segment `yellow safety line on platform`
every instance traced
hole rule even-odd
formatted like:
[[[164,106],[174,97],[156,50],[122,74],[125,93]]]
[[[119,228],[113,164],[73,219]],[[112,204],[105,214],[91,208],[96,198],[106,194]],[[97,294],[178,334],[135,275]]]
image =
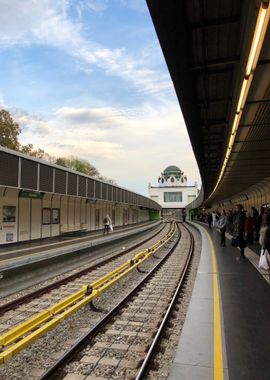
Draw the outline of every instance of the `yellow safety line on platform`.
[[[221,322],[220,303],[219,294],[218,277],[216,260],[216,256],[215,249],[211,237],[205,229],[210,244],[212,260],[213,284],[213,288],[214,324],[214,380],[224,380],[223,369],[224,371],[223,364],[223,358],[222,339]]]
[[[41,312],[21,324],[16,326],[1,336],[0,337],[0,348],[5,350],[0,353],[0,363],[4,363],[13,356],[25,348],[54,327],[63,320],[104,292],[122,278],[144,262],[158,250],[169,241],[176,231],[176,227],[174,223],[172,227],[164,238],[156,243],[150,248],[140,252],[132,258],[111,272],[89,285],[82,286],[80,290],[67,297],[56,304]],[[89,295],[89,288],[91,291]]]

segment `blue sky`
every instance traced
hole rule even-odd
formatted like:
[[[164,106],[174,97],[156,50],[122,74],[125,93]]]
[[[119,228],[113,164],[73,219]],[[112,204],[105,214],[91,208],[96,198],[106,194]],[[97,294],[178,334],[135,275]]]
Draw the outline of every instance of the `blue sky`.
[[[154,184],[159,174],[168,165],[177,165],[187,174],[189,184],[200,179],[185,126],[172,84],[145,1],[137,0],[0,0],[0,41],[1,61],[0,106],[9,109],[22,128],[21,144],[31,143],[54,156],[64,156],[73,155],[89,160],[103,175],[115,179],[119,185],[147,195],[147,186],[150,181]]]

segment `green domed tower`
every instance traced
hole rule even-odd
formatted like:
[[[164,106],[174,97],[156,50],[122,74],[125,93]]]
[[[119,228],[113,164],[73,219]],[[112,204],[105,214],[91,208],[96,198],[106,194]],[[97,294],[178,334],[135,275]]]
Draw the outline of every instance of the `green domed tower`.
[[[187,177],[185,176],[183,171],[176,166],[172,165],[170,166],[169,166],[162,172],[160,177],[158,178],[158,182],[160,186],[174,186],[185,185],[187,181]]]

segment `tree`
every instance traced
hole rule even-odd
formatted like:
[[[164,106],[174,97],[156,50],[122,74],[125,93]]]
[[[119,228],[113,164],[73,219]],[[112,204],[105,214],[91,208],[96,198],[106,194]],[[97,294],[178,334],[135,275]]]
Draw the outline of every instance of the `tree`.
[[[14,120],[11,116],[9,112],[1,108],[0,113],[0,145],[9,148],[9,149],[18,150],[20,149],[20,145],[18,139],[19,133],[20,135],[21,130],[19,126]]]
[[[33,146],[32,144],[28,144],[26,145],[20,146],[20,152],[24,154],[31,155],[31,153],[33,150]]]
[[[95,177],[99,177],[99,171],[91,164],[87,161],[79,158],[77,157],[70,156],[69,158],[60,157],[56,159],[56,164],[65,167],[69,168],[73,170],[78,171],[87,175]]]
[[[55,162],[58,165],[77,171],[85,174],[99,179],[105,182],[109,183],[113,185],[117,185],[116,181],[114,179],[110,179],[104,176],[100,175],[99,171],[90,163],[86,160],[81,159],[77,157],[71,156],[69,158],[61,157],[57,158]]]
[[[104,176],[98,176],[99,179],[112,185],[117,185],[117,182],[113,179],[108,178]]]
[[[32,149],[29,153],[30,156],[41,159],[47,161],[51,163],[55,163],[55,157],[54,157],[46,152],[42,149],[38,148],[37,150]]]

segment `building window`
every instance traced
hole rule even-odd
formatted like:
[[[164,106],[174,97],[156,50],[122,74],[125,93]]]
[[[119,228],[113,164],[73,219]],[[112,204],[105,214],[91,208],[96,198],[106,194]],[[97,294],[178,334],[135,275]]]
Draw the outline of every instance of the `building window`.
[[[182,202],[182,192],[164,192],[164,202]]]

